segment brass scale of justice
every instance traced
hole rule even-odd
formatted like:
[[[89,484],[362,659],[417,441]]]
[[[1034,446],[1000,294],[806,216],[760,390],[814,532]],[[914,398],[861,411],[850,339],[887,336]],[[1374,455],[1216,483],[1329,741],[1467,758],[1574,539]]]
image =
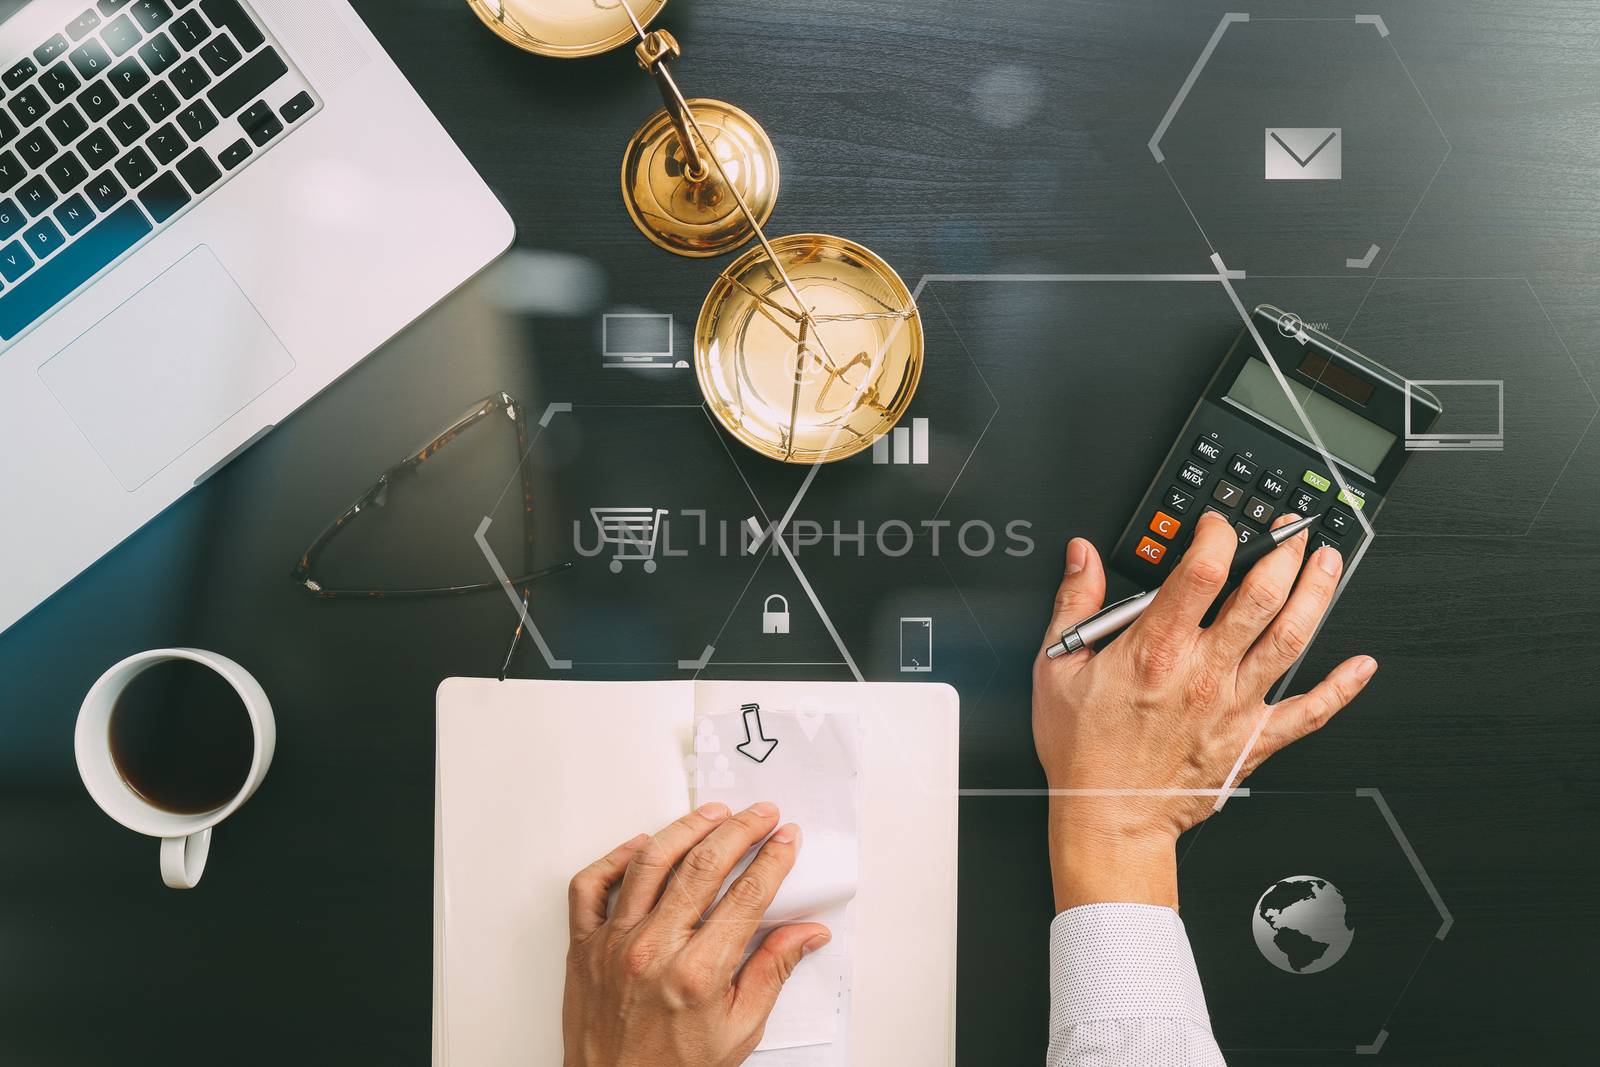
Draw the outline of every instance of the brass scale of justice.
[[[665,105],[629,139],[621,169],[622,198],[637,227],[656,245],[681,256],[703,258],[730,253],[754,237],[759,242],[720,273],[701,308],[695,329],[694,362],[700,388],[714,416],[740,442],[769,458],[792,463],[832,462],[859,453],[896,424],[909,406],[923,369],[924,343],[920,317],[911,293],[893,269],[873,252],[847,239],[811,232],[768,239],[762,228],[772,214],[779,186],[779,166],[772,140],[749,114],[727,102],[705,98],[684,99],[668,66],[682,54],[678,42],[665,29],[646,30],[668,0],[466,0],[496,35],[525,50],[546,57],[577,58],[603,53],[634,40],[639,66],[654,79]]]

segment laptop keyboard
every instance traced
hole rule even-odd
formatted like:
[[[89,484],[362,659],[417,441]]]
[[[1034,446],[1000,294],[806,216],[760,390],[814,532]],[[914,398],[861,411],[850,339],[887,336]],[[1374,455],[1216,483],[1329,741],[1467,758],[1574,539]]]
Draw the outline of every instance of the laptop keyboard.
[[[309,86],[266,36],[242,0],[84,0],[85,9],[22,58],[0,57],[0,342],[14,339],[116,260],[171,224],[181,212],[213,192],[318,106]]]

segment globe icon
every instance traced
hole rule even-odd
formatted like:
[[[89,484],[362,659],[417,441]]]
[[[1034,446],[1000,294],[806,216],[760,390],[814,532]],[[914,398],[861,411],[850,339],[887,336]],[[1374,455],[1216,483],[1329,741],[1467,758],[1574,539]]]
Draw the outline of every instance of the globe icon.
[[[1316,973],[1332,966],[1344,956],[1353,941],[1354,929],[1348,920],[1343,896],[1331,882],[1317,876],[1295,875],[1276,882],[1261,895],[1252,913],[1252,932],[1258,949],[1268,962],[1286,972],[1298,974]]]

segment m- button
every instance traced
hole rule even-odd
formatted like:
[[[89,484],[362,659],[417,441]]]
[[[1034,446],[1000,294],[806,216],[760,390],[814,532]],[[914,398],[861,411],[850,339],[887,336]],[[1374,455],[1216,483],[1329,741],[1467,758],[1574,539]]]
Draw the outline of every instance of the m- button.
[[[1172,540],[1181,528],[1182,522],[1158,510],[1148,526],[1150,530],[1165,539]]]

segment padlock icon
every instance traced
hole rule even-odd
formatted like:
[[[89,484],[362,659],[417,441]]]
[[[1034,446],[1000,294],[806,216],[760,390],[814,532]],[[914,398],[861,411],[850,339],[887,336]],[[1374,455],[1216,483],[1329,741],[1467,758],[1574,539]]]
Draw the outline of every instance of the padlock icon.
[[[790,629],[790,619],[788,603],[785,597],[779,594],[772,594],[765,599],[763,614],[763,634],[788,634]],[[775,601],[781,606],[775,610],[773,605]]]

